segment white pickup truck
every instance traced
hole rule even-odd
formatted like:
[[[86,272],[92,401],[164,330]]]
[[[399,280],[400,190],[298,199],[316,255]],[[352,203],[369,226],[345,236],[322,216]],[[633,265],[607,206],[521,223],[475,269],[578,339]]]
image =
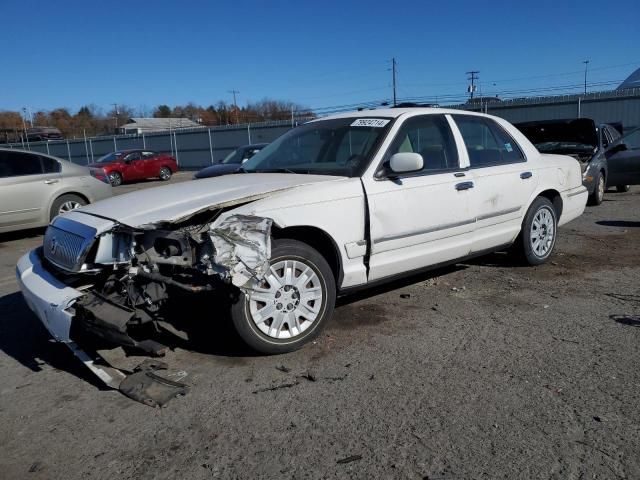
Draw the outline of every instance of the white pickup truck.
[[[227,311],[241,337],[259,352],[276,353],[294,350],[314,338],[331,316],[337,296],[362,287],[515,245],[526,261],[533,266],[547,261],[554,247],[559,227],[582,214],[587,200],[579,163],[569,156],[540,154],[518,130],[500,118],[455,110],[420,108],[357,111],[315,120],[289,131],[246,162],[240,172],[225,176],[165,186],[115,197],[54,218],[46,232],[43,246],[20,258],[16,273],[26,301],[55,339],[75,349],[74,334],[77,328],[120,344],[143,346],[144,336],[177,320],[167,315],[170,302],[182,302],[187,312],[190,294],[211,299],[211,314],[191,321],[218,322],[221,309]],[[214,299],[220,291],[229,292],[227,304]]]

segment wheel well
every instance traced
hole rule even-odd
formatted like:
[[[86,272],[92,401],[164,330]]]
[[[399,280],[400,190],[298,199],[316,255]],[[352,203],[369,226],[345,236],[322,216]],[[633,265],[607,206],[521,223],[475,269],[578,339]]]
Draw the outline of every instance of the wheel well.
[[[272,229],[272,237],[278,239],[291,239],[303,242],[315,249],[323,256],[329,265],[334,275],[336,281],[336,285],[339,286],[342,279],[342,270],[341,257],[337,246],[331,236],[321,229],[316,227],[306,226],[299,226],[289,227],[281,229],[275,226]]]
[[[71,191],[72,192],[66,192],[56,197],[53,202],[54,203],[60,198],[66,195],[74,195],[81,198],[82,199],[88,204],[90,203],[90,200],[84,195],[80,193]]]
[[[545,190],[538,195],[544,197],[552,202],[558,218],[562,215],[563,207],[563,202],[560,194],[558,191],[550,189],[551,190]]]

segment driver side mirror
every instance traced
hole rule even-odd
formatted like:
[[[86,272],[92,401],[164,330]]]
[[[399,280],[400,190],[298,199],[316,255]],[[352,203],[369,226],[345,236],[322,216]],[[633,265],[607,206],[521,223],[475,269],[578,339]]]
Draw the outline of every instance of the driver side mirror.
[[[627,145],[623,142],[621,142],[615,144],[611,146],[606,150],[608,154],[609,153],[614,154],[628,149]]]
[[[424,161],[421,154],[410,152],[402,152],[392,155],[389,164],[390,168],[393,173],[405,173],[418,171],[423,169]]]

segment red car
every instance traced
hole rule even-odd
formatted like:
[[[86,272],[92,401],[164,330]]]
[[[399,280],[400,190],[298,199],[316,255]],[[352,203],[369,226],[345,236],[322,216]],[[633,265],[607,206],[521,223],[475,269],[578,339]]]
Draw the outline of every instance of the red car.
[[[175,158],[167,154],[146,150],[124,150],[110,153],[100,158],[94,163],[87,165],[90,167],[103,169],[107,175],[112,186],[116,186],[121,185],[123,181],[131,181],[149,178],[153,177],[157,177],[164,181],[169,180],[173,174],[179,169]]]

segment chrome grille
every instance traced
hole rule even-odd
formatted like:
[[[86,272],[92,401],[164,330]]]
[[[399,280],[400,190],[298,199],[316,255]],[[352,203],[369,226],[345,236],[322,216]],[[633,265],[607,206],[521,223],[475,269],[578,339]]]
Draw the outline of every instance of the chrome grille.
[[[46,259],[59,267],[72,271],[78,271],[82,264],[88,248],[93,241],[93,237],[87,237],[58,228],[51,224],[47,229],[44,237],[43,252]]]

